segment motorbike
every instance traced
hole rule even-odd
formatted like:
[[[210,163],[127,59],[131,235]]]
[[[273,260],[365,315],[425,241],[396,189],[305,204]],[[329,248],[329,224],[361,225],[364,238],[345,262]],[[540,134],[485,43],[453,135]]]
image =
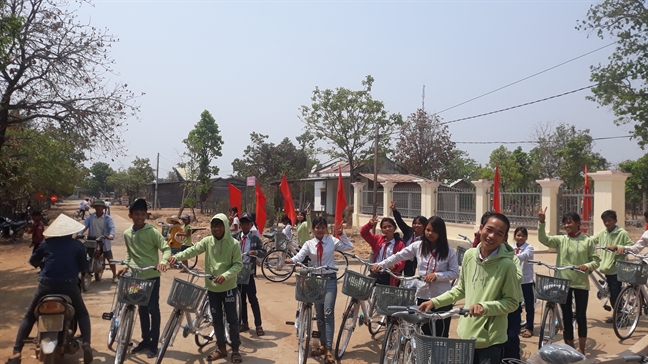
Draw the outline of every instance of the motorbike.
[[[0,216],[0,238],[11,238],[14,242],[17,238],[21,238],[24,234],[28,227],[28,220],[16,220],[6,217]]]
[[[87,253],[89,272],[85,273],[81,273],[81,288],[83,292],[87,292],[92,281],[93,275],[96,282],[101,281],[105,266],[105,261],[103,251],[103,240],[106,238],[102,236],[96,237],[89,236],[85,239],[84,243]],[[77,236],[77,238],[83,239],[83,236]]]
[[[38,321],[38,332],[35,340],[36,348],[36,355],[40,362],[47,364],[52,364],[59,361],[66,354],[71,355],[77,352],[80,347],[79,343],[74,336],[77,330],[77,323],[74,317],[75,311],[68,296],[64,295],[57,295],[53,294],[42,297],[35,309],[35,315]]]

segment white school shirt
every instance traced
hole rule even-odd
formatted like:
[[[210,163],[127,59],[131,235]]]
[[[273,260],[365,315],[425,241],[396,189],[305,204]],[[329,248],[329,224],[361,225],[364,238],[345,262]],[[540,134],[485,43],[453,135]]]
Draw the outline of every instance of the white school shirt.
[[[436,273],[436,281],[428,283],[423,282],[419,282],[416,297],[429,300],[438,296],[451,289],[451,282],[459,277],[460,272],[457,257],[453,249],[449,248],[447,259],[439,260],[430,254],[423,256],[421,247],[422,241],[418,240],[407,247],[378,264],[382,267],[389,267],[399,262],[412,259],[416,257],[418,266],[418,274],[422,276],[432,273]]]
[[[286,224],[282,232],[288,239],[290,242],[292,239],[292,227],[290,224]]]
[[[629,247],[625,247],[625,250],[633,252],[634,254],[638,254],[644,249],[648,246],[648,230],[646,230],[642,235],[641,237],[634,245]]]
[[[323,266],[336,267],[335,265],[334,254],[335,250],[348,251],[353,249],[353,244],[345,234],[341,234],[339,239],[329,235],[324,236],[322,239],[323,247],[322,261],[319,265],[317,254],[317,246],[319,241],[316,237],[304,243],[299,252],[292,258],[292,263],[301,262],[308,256],[310,259],[312,267]],[[322,269],[320,274],[336,273],[335,271]]]
[[[248,234],[244,234],[242,233],[240,238],[241,246],[241,254],[249,253],[250,249],[250,241],[253,234],[251,230]],[[250,257],[246,255],[242,257],[242,261],[245,262],[250,262]]]
[[[232,223],[230,227],[230,232],[232,233],[236,233],[240,231],[241,230],[239,218],[235,216],[233,219]],[[235,230],[233,228],[236,224],[238,227],[238,228],[239,229]]]
[[[390,257],[393,255],[393,251],[395,246],[396,239],[391,239],[393,240],[387,241],[383,244],[387,244],[386,250],[384,245],[379,248],[378,258],[374,261],[379,262],[385,261],[386,257]]]
[[[262,237],[258,229],[253,225],[250,230],[249,234],[255,235],[260,239],[262,239]]]
[[[406,243],[405,245],[406,247],[411,245],[412,244],[417,241],[421,241],[422,240],[422,236],[412,236]]]
[[[519,248],[519,252],[516,255],[520,261],[520,264],[523,276],[521,284],[533,283],[534,277],[534,269],[533,264],[527,262],[534,259],[534,248],[526,242],[518,248],[516,243],[511,246],[514,252]]]

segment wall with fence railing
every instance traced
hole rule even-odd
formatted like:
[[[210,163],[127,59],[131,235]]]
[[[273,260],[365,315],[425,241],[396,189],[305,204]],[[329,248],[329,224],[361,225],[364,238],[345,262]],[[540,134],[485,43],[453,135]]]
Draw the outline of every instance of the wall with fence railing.
[[[436,203],[434,215],[443,218],[446,222],[453,223],[465,223],[474,225],[475,221],[476,205],[476,193],[475,189],[457,189],[441,185],[436,189]]]

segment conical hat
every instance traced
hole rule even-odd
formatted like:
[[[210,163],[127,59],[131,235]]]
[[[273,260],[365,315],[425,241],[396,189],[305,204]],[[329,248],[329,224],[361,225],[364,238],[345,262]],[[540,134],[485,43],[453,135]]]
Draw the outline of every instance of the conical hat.
[[[85,226],[64,214],[60,214],[49,226],[44,232],[43,235],[46,237],[59,237],[72,235],[77,233],[85,229]]]
[[[181,222],[179,218],[175,215],[172,216],[166,219],[166,222],[169,224],[179,224]]]

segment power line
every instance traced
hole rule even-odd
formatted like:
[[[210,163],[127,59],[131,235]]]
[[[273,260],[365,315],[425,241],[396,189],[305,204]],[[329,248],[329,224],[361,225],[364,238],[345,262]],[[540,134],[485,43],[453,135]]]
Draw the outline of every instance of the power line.
[[[465,141],[453,142],[456,144],[536,144],[540,142],[534,141],[526,140],[528,141]],[[614,139],[627,138],[631,138],[631,135],[623,135],[625,136],[604,137],[596,138],[592,138],[593,141],[600,140]]]
[[[536,76],[549,71],[566,64],[581,58],[598,51],[608,47],[617,43],[619,41],[615,41],[606,45],[584,54],[561,63],[555,66],[546,69],[526,77],[519,80],[498,88],[455,105],[438,112],[436,113],[439,114],[465,104],[483,97],[498,91],[516,84]]]

